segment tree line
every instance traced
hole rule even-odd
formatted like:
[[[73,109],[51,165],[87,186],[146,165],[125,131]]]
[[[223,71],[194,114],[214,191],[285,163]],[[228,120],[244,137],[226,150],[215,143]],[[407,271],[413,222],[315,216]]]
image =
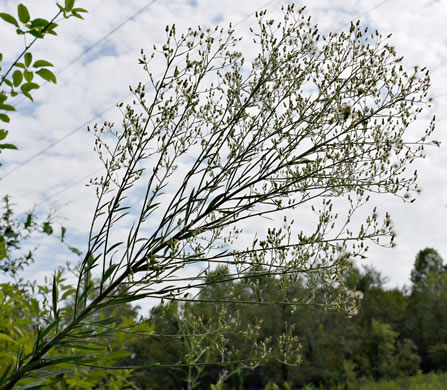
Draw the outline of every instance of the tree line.
[[[334,389],[337,385],[350,389],[357,389],[362,383],[415,375],[420,371],[427,372],[447,371],[447,334],[445,327],[447,320],[447,269],[437,251],[428,247],[418,253],[411,275],[411,286],[389,289],[385,288],[385,278],[372,267],[353,268],[346,278],[346,287],[356,292],[361,299],[357,313],[351,317],[337,312],[329,312],[307,305],[294,308],[283,305],[272,306],[259,304],[251,306],[231,305],[226,315],[234,319],[231,324],[244,328],[256,321],[261,324],[260,335],[274,338],[283,331],[284,326],[291,326],[300,343],[301,361],[289,364],[271,356],[264,364],[254,367],[228,369],[224,388],[239,389],[260,389],[275,384],[283,388],[301,388],[310,384]],[[218,305],[207,303],[190,303],[186,305],[170,304],[155,306],[148,317],[156,332],[167,331],[179,338],[165,338],[149,336],[128,347],[129,357],[124,361],[142,366],[160,362],[174,366],[190,349],[184,335],[184,322],[190,322],[192,316],[206,324],[219,318]],[[135,371],[132,380],[143,389],[165,389],[196,388],[187,386],[189,373],[186,368],[153,368]],[[253,297],[257,302],[278,300],[275,278],[253,271],[252,275],[237,285],[247,296],[255,292],[250,287],[253,280],[261,286],[262,296]],[[218,383],[223,371],[221,367],[212,365],[200,371],[197,380],[197,388],[209,389],[211,385]],[[232,346],[247,357],[252,346],[252,340],[236,336],[233,327],[225,333],[230,351]],[[200,298],[219,300],[223,296],[222,285],[215,285],[202,292]],[[291,296],[308,294],[304,288],[301,279],[297,280],[286,293]],[[219,268],[210,278],[225,278],[227,270]],[[279,345],[275,341],[271,346],[278,353]],[[321,290],[319,294],[333,294],[333,291]]]
[[[321,34],[303,8],[287,5],[279,22],[269,18],[266,11],[257,12],[257,27],[251,30],[254,58],[249,62],[239,49],[241,40],[232,25],[203,30],[200,26],[178,34],[175,25],[166,27],[166,42],[147,55],[142,51],[138,60],[148,75],[148,81],[132,88],[133,103],[118,105],[123,117],[121,124],[107,122],[89,129],[95,137],[94,149],[104,166],[103,174],[89,180],[98,197],[82,251],[67,244],[67,228],[60,226],[60,241],[81,258],[78,264],[59,268],[42,284],[20,281],[0,284],[0,388],[133,388],[147,385],[148,376],[167,383],[162,386],[213,387],[269,386],[266,380],[281,383],[334,383],[344,376],[346,381],[412,372],[418,359],[425,370],[443,355],[443,344],[436,343],[413,353],[431,334],[415,341],[396,325],[376,318],[357,324],[370,291],[384,291],[374,270],[354,271],[353,260],[365,258],[369,244],[393,247],[395,234],[389,213],[371,207],[371,214],[356,218],[363,207],[372,205],[370,194],[390,194],[412,202],[419,191],[416,172],[406,171],[416,159],[425,157],[425,146],[439,143],[430,137],[435,128],[434,116],[421,138],[408,140],[405,131],[429,103],[430,72],[417,66],[408,72],[388,38],[352,22],[347,32]],[[55,33],[58,21],[86,13],[71,0],[65,0],[52,20],[32,18],[23,3],[17,7],[17,17],[1,12],[0,19],[13,26],[16,34],[34,37],[0,77],[0,120],[8,124],[15,105],[5,103],[20,94],[32,100],[31,91],[38,88],[34,75],[55,83],[50,61],[33,59],[30,49],[33,43]],[[32,210],[22,219],[15,216],[10,198],[5,196],[0,225],[0,272],[13,276],[33,261],[35,252],[20,252],[26,240],[34,234],[57,235],[52,216],[40,221]],[[430,255],[415,268],[414,296],[421,296],[433,284]],[[131,304],[147,298],[160,302],[148,318],[138,316]],[[309,213],[309,229],[303,229],[290,218],[296,208]],[[416,328],[425,330],[425,315],[414,322]],[[363,289],[356,284],[368,277],[374,281]],[[260,226],[255,235],[242,228],[246,225]],[[350,334],[376,341],[364,345]],[[263,229],[265,219],[276,221],[274,226]],[[75,274],[76,283],[67,283],[67,273]],[[413,289],[409,295],[402,293],[402,303],[413,298]],[[157,77],[150,70],[161,67],[164,71]],[[0,149],[17,149],[8,143],[0,145]],[[0,140],[6,139],[7,131],[2,129]]]

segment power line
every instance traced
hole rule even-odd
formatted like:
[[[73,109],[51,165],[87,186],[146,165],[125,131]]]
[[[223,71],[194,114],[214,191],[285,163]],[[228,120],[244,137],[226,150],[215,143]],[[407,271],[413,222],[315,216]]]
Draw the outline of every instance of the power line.
[[[79,55],[73,59],[61,69],[54,73],[57,75],[59,75],[89,53],[91,51],[98,46],[126,24],[130,21],[135,18],[142,13],[149,7],[158,0],[152,0],[132,15],[116,26],[86,49]],[[17,102],[16,107],[27,98],[23,97]],[[42,86],[48,84],[46,81]]]
[[[105,35],[98,40],[92,45],[82,52],[79,56],[75,58],[63,68],[59,71],[55,75],[59,75],[79,60],[121,28],[127,23],[143,12],[158,0],[152,0],[139,10],[131,16],[115,27]],[[18,165],[3,175],[3,179],[7,177],[22,167],[26,165],[36,158],[61,142],[86,126],[91,122],[116,106],[115,102],[114,104],[110,106],[99,114],[90,119],[89,121],[85,122],[74,130],[66,134],[40,151]],[[125,100],[133,94],[129,94],[120,100]],[[22,102],[19,101],[16,106]]]
[[[62,189],[54,193],[42,201],[36,204],[34,207],[36,207],[48,202],[49,201],[55,197],[63,193],[69,189],[89,178],[93,175],[103,170],[103,167],[100,168],[79,179],[62,188]]]
[[[238,22],[234,25],[235,27],[245,22],[245,21],[251,17],[253,17],[253,13],[250,13],[248,14]],[[271,4],[277,0],[271,0],[267,2],[261,7],[257,10],[258,12],[263,9],[267,7]]]
[[[114,104],[105,110],[85,123],[48,146],[12,170],[7,173],[8,174],[3,176],[5,177],[9,175],[18,169],[27,164],[32,160],[44,153],[51,148],[81,129],[85,126],[111,109],[117,105]],[[55,197],[83,181],[103,169],[102,167],[94,171],[85,176],[84,177],[73,182],[56,193],[53,194],[41,202],[37,204],[39,205],[45,203]],[[374,6],[356,17],[356,18],[350,21],[349,23],[366,15],[380,7],[391,0],[383,0],[383,1]],[[239,21],[235,26],[239,25],[248,19],[252,14],[249,14]],[[258,11],[266,7],[276,0],[270,0],[264,5],[258,9]],[[341,27],[337,30],[340,30],[350,24],[346,24]],[[126,96],[123,100],[125,100],[133,94],[131,94]]]
[[[364,12],[356,17],[355,19],[359,19],[365,16],[382,6],[386,3],[390,1],[391,0],[383,0],[383,1],[377,4]],[[339,28],[339,30],[340,30],[349,25],[350,24],[346,24]],[[355,20],[351,20],[350,23],[354,21]]]
[[[3,180],[15,172],[49,150],[85,127],[96,119],[102,116],[107,112],[117,106],[115,102],[100,113],[96,115],[76,128],[50,144],[24,161],[20,163],[3,175]],[[134,18],[157,0],[153,0],[137,12],[112,30],[93,45],[88,48],[85,52],[72,61],[59,72],[56,74],[59,74],[72,65],[100,43],[103,41],[129,21]],[[253,14],[248,14],[237,23],[236,26],[241,24],[247,20]],[[270,0],[262,6],[259,10],[268,6],[276,0]],[[131,93],[118,100],[122,101],[126,100],[133,95]]]
[[[93,117],[72,131],[66,134],[62,137],[56,141],[52,143],[29,158],[5,174],[2,178],[5,178],[22,167],[28,164],[33,160],[44,153],[64,140],[68,138],[86,126],[91,122],[104,114],[116,106],[116,103],[113,104],[99,114]],[[99,169],[94,171],[63,188],[59,191],[51,195],[43,201],[38,203],[37,206],[47,202],[62,193],[83,181],[103,169],[104,168]],[[250,17],[254,14],[250,13],[243,18],[234,25],[237,26],[243,23]],[[261,7],[258,11],[268,6],[276,0],[270,0]],[[120,101],[125,100],[133,94],[129,94]],[[157,0],[153,0],[148,6]]]
[[[71,61],[63,68],[56,74],[60,74],[79,60],[92,50],[99,45],[117,31],[130,21],[142,13],[149,7],[158,0],[152,0],[144,6],[131,16],[115,27],[101,38],[94,43],[85,50],[78,56]]]
[[[3,179],[9,176],[16,171],[24,166],[28,164],[33,160],[43,154],[50,149],[71,136],[80,130],[84,128],[90,123],[94,120],[102,116],[107,112],[113,108],[117,106],[115,102],[113,105],[104,110],[100,113],[93,117],[62,137],[47,146],[26,160],[22,162],[12,169],[3,175]]]

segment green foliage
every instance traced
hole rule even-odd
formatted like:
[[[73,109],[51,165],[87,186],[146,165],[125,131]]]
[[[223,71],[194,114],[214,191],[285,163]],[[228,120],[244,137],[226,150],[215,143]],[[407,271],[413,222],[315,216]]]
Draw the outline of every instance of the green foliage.
[[[413,283],[410,297],[405,316],[405,321],[402,327],[404,336],[414,341],[418,348],[418,352],[422,358],[422,369],[426,372],[433,370],[441,370],[445,369],[445,364],[438,359],[431,351],[437,351],[441,352],[443,344],[447,344],[447,336],[444,325],[447,321],[447,271],[442,258],[434,249],[428,248],[419,252],[411,275]]]
[[[0,285],[0,337],[1,341],[0,364],[0,371],[2,375],[8,367],[12,368],[17,362],[18,356],[21,353],[26,354],[32,352],[33,342],[33,327],[37,325],[41,312],[38,301],[27,293],[26,289],[8,283]]]
[[[174,362],[135,365],[131,356],[127,368],[138,369],[175,367],[182,369],[191,388],[206,383],[220,389],[226,381],[239,387],[246,383],[265,385],[274,378],[279,383],[293,383],[309,377],[296,370],[302,356],[316,365],[306,367],[313,383],[352,381],[358,369],[375,376],[388,375],[396,360],[398,334],[391,325],[374,319],[363,329],[347,319],[357,314],[364,293],[347,287],[346,273],[352,269],[353,259],[365,257],[368,242],[392,247],[395,234],[388,214],[381,220],[376,209],[358,225],[357,210],[370,202],[369,193],[386,193],[409,199],[417,189],[416,174],[406,177],[405,169],[417,158],[425,156],[424,147],[435,128],[434,117],[424,136],[407,144],[404,132],[428,103],[429,73],[417,68],[409,73],[399,64],[401,60],[380,33],[372,34],[353,23],[348,33],[331,33],[323,38],[302,11],[290,6],[284,7],[283,20],[278,24],[260,11],[257,31],[251,30],[258,53],[248,71],[233,28],[202,31],[200,27],[179,35],[173,26],[166,29],[166,43],[148,58],[143,52],[140,62],[148,73],[152,90],[147,98],[143,82],[134,89],[135,102],[125,108],[120,129],[108,122],[93,128],[95,147],[107,173],[90,181],[96,188],[97,200],[85,252],[74,286],[66,285],[61,272],[56,272],[51,282],[37,288],[44,297],[41,319],[33,334],[31,352],[18,352],[14,366],[4,370],[2,390],[24,383],[38,383],[45,371],[51,380],[59,379],[59,370],[95,366],[94,360],[109,368],[120,355],[108,349],[116,334],[135,326],[107,312],[145,297],[170,302],[162,323],[176,322],[176,333],[156,335],[181,340],[180,356],[174,354]],[[279,218],[300,206],[315,213],[313,229],[296,231],[294,221],[284,217],[283,224],[253,236],[250,242],[242,234],[241,222],[257,223],[259,217]],[[54,82],[55,78],[46,67],[31,66],[32,56],[15,63],[16,80],[2,79],[14,95],[16,87],[28,98],[39,85],[31,81],[33,73]],[[29,23],[30,35],[54,34],[55,23],[34,19]],[[151,60],[161,60],[167,69],[157,81],[149,70]],[[71,0],[57,6],[64,15],[80,16]],[[357,339],[343,337],[349,325]],[[135,187],[146,192],[142,199],[134,196]],[[334,199],[347,201],[337,212]],[[373,290],[374,276],[364,287]],[[52,233],[52,225],[44,225],[44,233]],[[92,271],[99,273],[99,280],[92,280]],[[123,240],[122,223],[129,231]],[[371,355],[358,353],[361,348],[371,351]],[[391,165],[390,153],[399,161]],[[261,371],[260,363],[271,363]]]
[[[368,281],[375,280],[365,292],[358,315],[348,318],[337,313],[324,312],[305,305],[293,309],[284,305],[250,305],[232,304],[227,307],[226,316],[231,315],[231,328],[225,328],[220,321],[223,317],[219,313],[218,306],[204,302],[217,301],[230,292],[244,291],[240,297],[246,299],[257,290],[254,286],[261,285],[262,296],[257,298],[267,301],[278,300],[282,293],[273,277],[264,274],[259,268],[242,282],[228,281],[228,270],[220,268],[206,277],[214,283],[201,292],[197,303],[190,303],[184,308],[174,305],[154,307],[151,316],[156,333],[130,348],[136,362],[140,365],[161,363],[164,368],[156,368],[135,372],[135,383],[143,388],[149,383],[152,389],[177,389],[184,381],[194,388],[208,388],[212,385],[238,389],[281,388],[302,388],[311,382],[322,388],[358,389],[359,384],[374,378],[380,380],[402,376],[407,377],[418,372],[421,359],[413,342],[400,337],[398,330],[401,322],[392,317],[387,318],[387,313],[399,302],[409,298],[392,290],[383,290],[383,285],[375,282],[382,280],[381,275],[371,267],[361,271],[354,269],[347,277],[350,281],[357,280],[359,286],[366,287]],[[270,339],[267,347],[272,351],[254,367],[240,363],[224,368],[211,363],[221,361],[214,355],[217,349],[207,349],[220,337],[226,340],[218,344],[229,353],[235,347],[241,356],[250,356],[250,349],[257,343],[243,332],[247,324],[258,324],[259,328],[255,333],[258,341]],[[300,341],[299,349],[289,352],[289,360],[286,365],[281,357],[279,345],[275,340],[284,333],[286,324],[292,325],[288,334]],[[298,279],[286,292],[286,297],[309,294]],[[190,368],[181,365],[186,358],[209,364]],[[205,332],[209,335],[206,341],[195,343]],[[381,292],[379,304],[383,312],[373,304]],[[195,332],[190,329],[191,324],[199,325]],[[292,356],[300,360],[292,362]]]
[[[56,83],[56,78],[54,74],[50,71],[47,69],[43,68],[36,71],[36,75],[37,74],[45,80],[51,82]]]
[[[430,273],[441,274],[447,270],[447,269],[443,264],[443,259],[435,249],[431,248],[426,248],[417,254],[413,269],[411,273],[411,280],[413,284],[414,289],[422,288],[424,283],[426,279]]]
[[[442,374],[430,373],[428,374],[420,374],[415,376],[403,378],[391,381],[374,383],[370,383],[360,386],[358,390],[399,390],[403,389],[408,390],[423,390],[427,389],[432,390],[442,390],[447,388],[447,374]]]
[[[393,330],[389,324],[382,324],[373,319],[371,326],[369,345],[369,349],[365,352],[368,356],[371,362],[372,372],[374,378],[389,378],[395,376],[394,367],[394,356],[396,339],[399,334]]]
[[[24,24],[28,23],[30,19],[30,15],[28,10],[23,4],[19,4],[18,7],[18,14],[20,22]]]
[[[447,372],[447,344],[445,343],[441,343],[439,344],[431,345],[428,349],[429,360],[435,369],[440,370],[444,372]]]
[[[0,18],[4,20],[4,21],[13,25],[17,27],[19,27],[19,25],[17,21],[13,16],[6,13],[0,13]]]
[[[0,202],[3,210],[0,216],[0,271],[7,275],[14,276],[27,265],[31,264],[34,260],[36,248],[22,252],[21,248],[26,244],[29,239],[39,234],[53,235],[53,225],[58,225],[54,220],[53,212],[50,212],[45,219],[39,217],[32,211],[28,212],[24,218],[18,218],[14,213],[13,206],[8,196],[4,196]],[[57,239],[63,239],[60,235]],[[61,229],[66,229],[62,226]]]
[[[228,277],[228,270],[221,268],[208,275],[208,280],[215,282],[201,292],[197,303],[189,302],[185,305],[170,304],[157,306],[151,311],[151,318],[155,327],[155,334],[148,337],[145,341],[131,347],[134,363],[145,364],[155,364],[155,368],[136,372],[136,383],[141,387],[150,382],[153,389],[174,389],[180,387],[180,383],[186,382],[189,388],[224,388],[228,385],[239,388],[244,379],[262,366],[279,366],[287,364],[293,366],[299,363],[301,358],[301,347],[293,333],[294,328],[278,322],[275,330],[269,329],[273,324],[266,326],[267,318],[255,318],[267,311],[275,308],[270,305],[265,309],[240,304],[226,305],[211,303],[225,296],[230,291],[244,290],[243,299],[249,299],[254,293],[253,286],[244,281],[240,283],[228,282],[217,282]],[[156,363],[165,368],[157,367]]]
[[[421,358],[419,355],[417,346],[413,341],[409,339],[401,338],[398,342],[396,348],[397,353],[394,364],[395,368],[394,376],[412,376],[417,374],[420,370]]]
[[[54,17],[52,21],[39,18],[32,19],[26,5],[19,4],[17,10],[18,20],[13,16],[6,13],[0,13],[2,20],[17,27],[16,34],[29,34],[35,37],[24,49],[18,57],[0,78],[0,88],[10,87],[5,89],[0,89],[0,120],[9,124],[10,118],[5,112],[15,112],[15,107],[6,103],[9,96],[17,96],[19,91],[32,100],[31,91],[39,88],[39,84],[32,82],[35,73],[46,81],[56,82],[55,75],[47,68],[53,66],[50,62],[43,60],[37,60],[33,62],[33,56],[30,50],[37,38],[42,38],[47,34],[55,34],[54,30],[57,25],[53,21],[59,14]],[[33,233],[38,232],[53,235],[53,226],[51,213],[44,222],[39,220],[33,211],[28,213],[25,221],[15,218],[8,196],[4,196],[2,200],[4,210],[0,222],[0,271],[14,276],[18,271],[33,261],[33,250],[18,255],[20,248]],[[0,143],[0,152],[5,149],[16,150],[17,146],[7,143]],[[8,134],[8,130],[0,129],[0,141],[4,141]],[[67,10],[64,15],[66,17],[75,16]],[[62,242],[65,234],[65,228],[61,227],[62,232],[61,238]],[[2,69],[1,62],[4,56],[0,53],[0,72]],[[72,9],[74,1],[68,4]],[[11,78],[7,76],[12,72]],[[37,72],[32,68],[38,68]],[[19,61],[23,58],[23,62]]]
[[[132,371],[127,369],[108,371],[93,368],[88,365],[111,367],[130,354],[124,348],[131,343],[135,343],[141,334],[148,334],[153,331],[150,325],[137,319],[135,310],[128,305],[123,305],[111,310],[103,310],[97,313],[91,326],[79,329],[80,334],[88,334],[87,338],[72,337],[59,344],[46,355],[43,361],[50,362],[49,358],[58,363],[57,367],[47,363],[37,373],[17,382],[18,388],[32,384],[54,389],[94,389],[99,385],[116,390],[129,388]],[[77,289],[66,283],[63,270],[58,270],[54,275],[51,284],[47,282],[43,286],[0,284],[0,343],[2,347],[0,355],[0,376],[6,377],[14,365],[20,365],[23,360],[55,333],[62,325],[68,321],[73,312],[72,302]],[[8,389],[8,382],[0,382]],[[39,294],[41,299],[36,299]]]
[[[54,66],[46,60],[37,60],[32,64],[33,57],[30,50],[33,45],[38,39],[42,39],[48,34],[53,35],[57,35],[55,30],[58,25],[54,21],[61,14],[66,18],[74,17],[82,19],[81,13],[88,12],[84,9],[80,8],[74,8],[75,0],[66,1],[64,6],[57,4],[59,11],[50,21],[42,18],[31,18],[28,8],[20,2],[17,8],[17,18],[7,13],[0,13],[0,18],[7,23],[13,25],[16,29],[15,33],[19,35],[30,35],[33,39],[29,44],[25,44],[25,48],[18,57],[12,63],[5,73],[0,74],[0,120],[7,123],[11,122],[8,116],[3,111],[15,111],[14,107],[5,103],[9,96],[14,97],[20,93],[24,96],[33,101],[31,91],[40,88],[39,84],[32,82],[35,74],[39,75],[42,79],[49,82],[56,83],[56,76],[48,67]],[[0,143],[0,154],[3,149],[18,149],[13,144]],[[0,141],[4,139],[8,132],[4,129],[0,130],[4,136],[0,137]],[[0,52],[0,72],[2,69],[1,62],[4,58]],[[32,68],[40,68],[37,72]]]

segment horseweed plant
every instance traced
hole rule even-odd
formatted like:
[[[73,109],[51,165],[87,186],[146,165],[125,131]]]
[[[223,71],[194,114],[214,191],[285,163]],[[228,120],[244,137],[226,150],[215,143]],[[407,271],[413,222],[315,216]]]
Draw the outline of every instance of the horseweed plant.
[[[358,295],[343,288],[343,278],[355,259],[364,257],[369,243],[391,246],[395,235],[389,215],[382,220],[375,208],[359,223],[358,210],[372,202],[370,193],[390,193],[410,202],[418,189],[416,175],[405,172],[407,166],[424,155],[424,145],[433,143],[434,118],[421,138],[408,139],[406,132],[424,106],[428,105],[429,72],[424,69],[405,70],[394,48],[378,32],[370,33],[357,22],[346,32],[321,34],[300,9],[287,5],[282,22],[271,21],[263,10],[257,14],[258,28],[251,31],[257,55],[246,65],[243,53],[237,50],[240,41],[233,28],[197,29],[178,34],[174,26],[166,28],[167,42],[147,57],[143,51],[139,61],[147,72],[150,82],[135,87],[133,104],[119,106],[123,113],[122,127],[109,123],[90,129],[96,138],[96,150],[106,169],[104,175],[90,180],[96,188],[97,204],[92,221],[86,254],[82,264],[71,316],[63,327],[56,326],[61,320],[57,307],[51,311],[52,321],[37,339],[35,348],[11,374],[6,388],[47,364],[46,353],[69,338],[94,343],[94,334],[83,334],[83,329],[95,312],[105,307],[150,298],[169,302],[208,301],[200,292],[212,284],[240,280],[249,274],[274,277],[278,286],[278,302],[264,302],[261,287],[254,277],[250,287],[258,291],[256,300],[245,301],[230,288],[219,300],[209,299],[211,303],[283,304],[290,305],[312,304],[320,308],[354,313]],[[308,210],[316,218],[313,230],[306,231],[305,224],[298,225],[289,217],[297,207]],[[290,299],[286,296],[287,286],[298,278],[304,279],[309,295]],[[284,221],[282,227],[270,226],[265,235],[260,230],[246,242],[253,225],[279,219]],[[287,343],[295,343],[294,352],[299,353],[297,341],[287,329],[281,340],[281,350],[288,350]],[[217,281],[207,276],[219,265],[227,267],[226,277]],[[267,343],[257,345],[253,360],[267,358]],[[163,74],[156,78],[151,72],[157,60],[162,62]],[[97,285],[91,280],[92,271],[100,276]],[[191,352],[190,364],[199,364]],[[202,327],[197,322],[192,329]]]

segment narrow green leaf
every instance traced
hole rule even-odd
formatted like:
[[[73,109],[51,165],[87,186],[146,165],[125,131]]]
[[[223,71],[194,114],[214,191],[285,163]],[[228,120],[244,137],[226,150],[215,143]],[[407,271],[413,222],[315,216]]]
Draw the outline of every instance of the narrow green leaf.
[[[44,389],[42,388],[46,387],[45,382],[47,382],[43,379],[39,379],[41,380],[37,380],[33,383],[31,383],[24,385],[20,386],[20,389],[23,390],[33,390]]]
[[[3,79],[4,83],[10,87],[11,87],[12,89],[13,85],[11,81],[7,79]]]
[[[24,58],[26,67],[29,67],[31,65],[32,61],[32,54],[30,52],[26,52],[28,53],[25,53]]]
[[[51,23],[48,27],[49,28],[45,29],[45,33],[51,34],[53,35],[57,35],[57,33],[53,30],[59,25],[55,23]]]
[[[8,115],[0,113],[0,120],[4,122],[9,123],[10,121],[10,119]]]
[[[57,319],[47,326],[44,331],[39,334],[38,341],[43,340],[48,333],[56,326],[59,321],[59,319]]]
[[[78,299],[79,302],[83,302],[86,298],[90,292],[93,288],[93,284],[91,283],[89,283],[89,284],[80,295]]]
[[[3,58],[3,54],[1,52],[0,54],[0,62],[1,62]]]
[[[0,103],[0,110],[9,111],[16,111],[16,110],[13,106],[9,105],[3,104]]]
[[[88,345],[94,345],[104,347],[108,346],[107,345],[103,343],[96,341],[90,340],[92,339],[87,339],[83,340],[79,339],[79,333],[78,335],[77,333],[75,338],[70,338],[66,341],[61,341],[63,342],[58,343],[58,345],[63,345],[75,343],[77,344]],[[114,319],[117,320],[117,318]],[[91,324],[91,322],[88,323]]]
[[[0,104],[2,104],[6,101],[8,97],[4,92],[0,92]]]
[[[0,141],[6,138],[6,137],[8,133],[8,131],[4,129],[0,129]]]
[[[28,92],[34,89],[36,89],[40,88],[38,84],[30,82],[24,83],[21,87],[22,92]]]
[[[101,308],[111,306],[118,305],[135,301],[143,298],[147,296],[144,294],[135,294],[137,295],[130,296],[126,296],[122,297],[118,296],[104,303],[99,306]]]
[[[57,277],[53,276],[53,284],[52,295],[53,311],[54,317],[56,320],[59,316],[58,315],[57,305],[58,299],[58,291],[56,282],[56,278]]]
[[[54,65],[48,61],[44,60],[38,60],[34,62],[33,67],[37,68],[42,67],[53,67]]]
[[[43,68],[36,71],[36,75],[37,74],[45,80],[49,82],[52,82],[56,84],[56,77],[54,74],[54,73],[47,69]]]
[[[66,228],[62,226],[61,229],[61,242],[64,242],[64,240],[66,232]]]
[[[18,7],[18,16],[20,21],[25,24],[26,22],[27,24],[30,19],[30,15],[28,10],[27,7],[22,4],[19,4]]]
[[[32,101],[34,101],[34,100],[29,92],[25,91],[22,91],[23,95],[25,96]]]
[[[48,294],[49,292],[49,288],[47,286],[43,286],[39,285],[38,287],[40,291],[44,293],[44,294]]]
[[[88,11],[82,8],[76,8],[72,10],[72,16],[73,16],[82,20],[84,19],[82,15],[79,13],[84,13],[88,12]]]
[[[0,378],[0,383],[5,383],[3,382],[5,378],[6,378],[13,367],[14,365],[14,363],[12,363],[8,365],[5,369],[1,377]]]
[[[44,36],[40,31],[34,30],[30,30],[29,33],[35,37],[37,38],[41,38],[40,39],[44,37]]]
[[[62,301],[64,301],[67,297],[76,293],[76,289],[72,288],[73,289],[70,289],[64,292],[64,293],[61,298]]]
[[[19,35],[24,35],[25,33],[26,32],[19,28],[16,29],[16,34]]]
[[[67,373],[72,371],[72,370],[65,368],[66,369],[47,370],[41,370],[43,369],[37,370],[37,377],[49,377],[56,378],[58,375]],[[48,388],[48,384],[46,387]]]
[[[1,340],[14,343],[17,344],[17,341],[16,341],[9,336],[3,333],[0,333],[0,340]]]
[[[109,248],[108,249],[106,253],[108,254],[109,253],[114,249],[124,243],[122,242],[118,242],[116,243]]]
[[[46,27],[49,23],[49,21],[45,19],[41,18],[37,18],[33,20],[32,19],[30,26],[31,28],[40,27]]]
[[[117,316],[113,316],[102,320],[100,320],[93,322],[89,323],[93,326],[98,327],[107,326],[117,321],[120,318]]]
[[[6,245],[6,241],[4,237],[0,234],[0,260],[6,258],[8,254],[7,251]]]
[[[53,233],[53,229],[50,223],[51,222],[45,222],[43,225],[43,232],[47,233],[45,234],[51,235]]]
[[[73,253],[79,256],[82,256],[82,252],[78,249],[74,247],[69,247],[69,250]]]
[[[58,357],[53,357],[47,360],[44,364],[44,366],[48,366],[55,365],[68,362],[74,363],[78,363],[82,361],[88,362],[89,361],[93,360],[92,358],[88,359],[83,355],[73,355],[75,356],[64,357],[66,356]]]
[[[107,270],[104,274],[102,281],[103,284],[111,275],[112,275],[113,271],[117,268],[118,264],[114,264],[109,268]]]
[[[210,203],[206,211],[207,212],[213,211],[214,206],[225,196],[225,193],[221,193],[223,194],[218,194]]]
[[[86,9],[82,8],[74,8],[72,11],[72,13],[88,13],[88,11]]]
[[[66,15],[65,8],[63,7],[58,3],[56,3],[57,6],[61,12],[63,12],[65,18],[67,17]]]
[[[31,227],[32,223],[32,213],[28,213],[27,216],[25,223],[25,228],[27,228]]]
[[[105,347],[92,346],[85,345],[81,345],[78,343],[63,343],[64,347],[74,348],[82,350],[92,351],[97,352],[104,351],[105,349]]]
[[[75,3],[75,0],[65,0],[65,11],[67,12],[71,12]]]
[[[27,70],[26,69],[23,73],[24,77],[27,82],[31,82],[32,81],[34,76],[33,72],[31,72]]]
[[[119,350],[115,351],[114,351],[107,354],[108,357],[114,359],[119,359],[127,357],[131,355],[131,352],[122,350],[123,351],[117,351]]]
[[[17,62],[14,66],[19,68],[26,69],[26,68],[25,64],[21,62]]]
[[[0,18],[4,20],[6,22],[12,24],[17,27],[19,27],[19,25],[17,21],[12,15],[5,13],[0,13]]]
[[[13,83],[15,87],[17,87],[22,83],[23,79],[23,75],[21,71],[19,70],[15,70],[13,74]]]

